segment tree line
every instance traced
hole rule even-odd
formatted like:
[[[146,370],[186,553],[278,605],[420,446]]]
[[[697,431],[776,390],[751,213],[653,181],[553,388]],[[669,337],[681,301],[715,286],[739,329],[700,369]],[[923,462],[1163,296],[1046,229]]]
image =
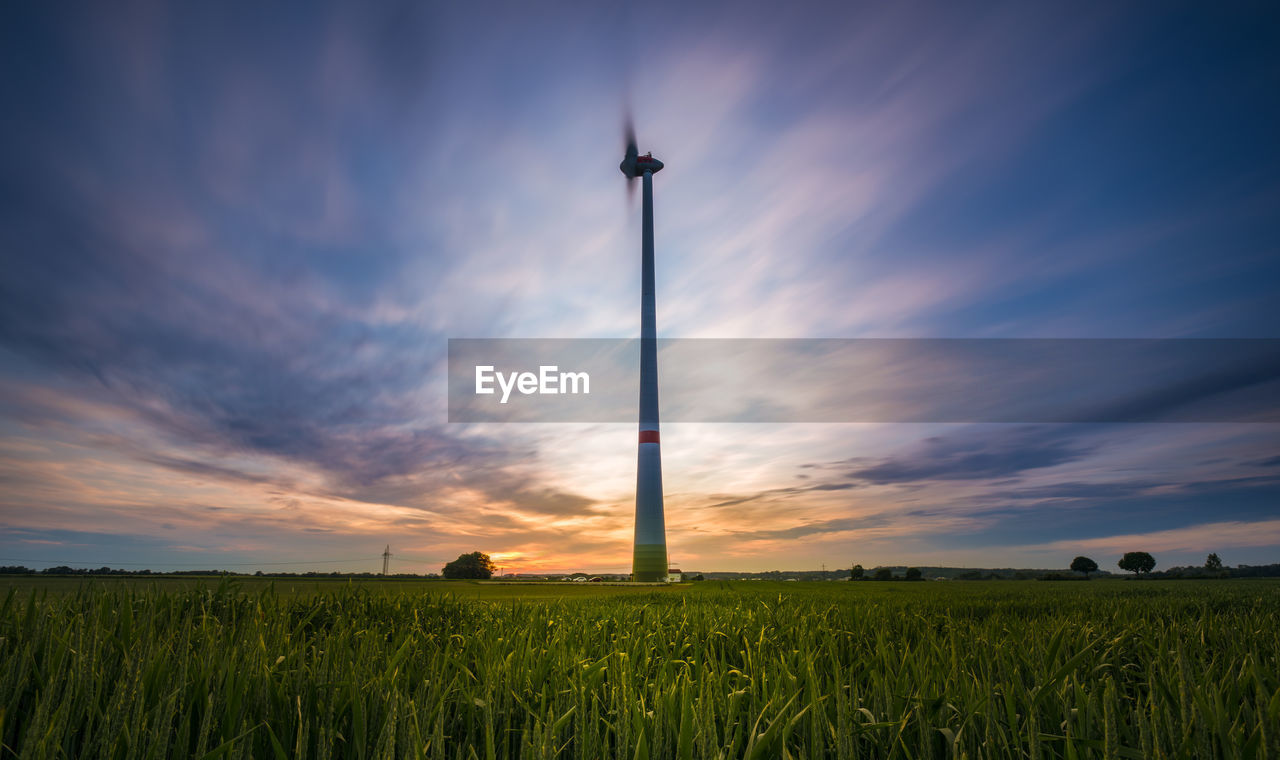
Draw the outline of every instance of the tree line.
[[[1157,561],[1151,553],[1143,551],[1126,552],[1117,562],[1117,567],[1138,577],[1165,579],[1280,577],[1280,564],[1254,566],[1240,565],[1234,568],[1225,567],[1218,553],[1210,553],[1202,566],[1173,567],[1161,572],[1155,572]],[[951,575],[956,580],[990,580],[1005,579],[1028,580],[1086,580],[1101,569],[1096,561],[1086,556],[1077,556],[1071,561],[1069,570],[1079,575],[1073,576],[1054,571],[1040,573],[1025,571],[999,573],[974,570]],[[856,581],[861,580],[923,580],[921,570],[910,566],[902,576],[895,575],[891,568],[881,567],[869,571],[857,563],[850,569],[849,578]]]

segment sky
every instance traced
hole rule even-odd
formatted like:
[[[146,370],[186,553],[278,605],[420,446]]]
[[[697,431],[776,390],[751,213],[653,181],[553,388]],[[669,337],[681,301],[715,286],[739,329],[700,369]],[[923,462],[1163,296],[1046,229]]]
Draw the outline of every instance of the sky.
[[[0,564],[376,571],[389,544],[395,572],[433,572],[462,552],[485,550],[508,572],[628,570],[636,469],[635,423],[449,423],[446,358],[449,338],[633,338],[639,334],[639,211],[618,171],[625,114],[632,114],[641,145],[667,164],[655,180],[658,333],[667,338],[1280,338],[1280,12],[1271,4],[821,3],[22,3],[0,9]],[[818,569],[862,564],[1064,568],[1079,553],[1112,570],[1123,551],[1149,550],[1161,567],[1199,563],[1216,551],[1227,565],[1280,562],[1280,427],[1277,423],[935,424],[893,423],[678,423],[663,425],[663,466],[670,561],[686,570]]]

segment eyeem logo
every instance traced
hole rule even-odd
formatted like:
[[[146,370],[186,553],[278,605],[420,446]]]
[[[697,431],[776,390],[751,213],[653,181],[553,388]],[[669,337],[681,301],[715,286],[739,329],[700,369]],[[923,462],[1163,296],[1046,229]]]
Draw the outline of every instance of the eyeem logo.
[[[518,390],[522,395],[539,394],[555,395],[560,394],[589,394],[590,378],[587,372],[560,372],[557,365],[541,365],[537,374],[530,372],[518,372],[504,373],[495,371],[495,367],[491,365],[475,365],[475,393],[479,395],[490,395],[496,392],[492,384],[496,382],[501,392],[500,404],[507,404],[512,390]]]

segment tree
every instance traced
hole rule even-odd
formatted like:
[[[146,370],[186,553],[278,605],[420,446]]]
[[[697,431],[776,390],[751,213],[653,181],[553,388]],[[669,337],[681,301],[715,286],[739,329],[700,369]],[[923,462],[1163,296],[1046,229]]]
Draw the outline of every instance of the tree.
[[[1210,553],[1206,559],[1204,567],[1208,570],[1217,571],[1222,569],[1222,562],[1219,556],[1215,553]]]
[[[1129,552],[1124,554],[1118,564],[1121,569],[1133,572],[1137,575],[1141,573],[1148,573],[1155,567],[1156,563],[1155,559],[1148,552]]]
[[[888,568],[880,568],[875,571],[874,580],[883,581],[892,580],[892,571]]]
[[[442,571],[445,578],[450,579],[490,579],[496,567],[487,554],[478,551],[461,555],[455,560],[445,565]]]
[[[922,579],[922,572],[917,568],[911,567],[906,570],[905,579],[909,581],[917,581]]]
[[[1077,556],[1072,561],[1070,567],[1071,571],[1083,573],[1087,579],[1089,574],[1098,570],[1098,566],[1095,561],[1087,557],[1081,556]]]
[[[857,563],[850,571],[850,580],[863,580],[865,573],[863,566]]]

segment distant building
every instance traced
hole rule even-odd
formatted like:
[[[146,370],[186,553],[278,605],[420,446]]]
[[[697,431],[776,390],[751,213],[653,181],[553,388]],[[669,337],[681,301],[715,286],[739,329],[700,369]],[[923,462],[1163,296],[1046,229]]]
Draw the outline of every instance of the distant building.
[[[682,582],[682,570],[675,568],[669,568],[666,578],[667,582]]]

